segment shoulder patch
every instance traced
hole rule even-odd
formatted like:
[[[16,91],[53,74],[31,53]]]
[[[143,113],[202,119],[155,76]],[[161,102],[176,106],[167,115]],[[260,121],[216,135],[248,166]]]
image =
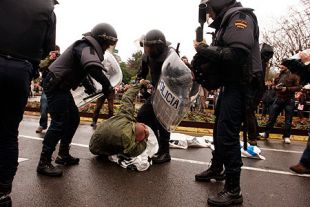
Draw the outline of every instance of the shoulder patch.
[[[234,24],[236,28],[240,29],[244,29],[248,27],[248,22],[242,19],[236,19]]]

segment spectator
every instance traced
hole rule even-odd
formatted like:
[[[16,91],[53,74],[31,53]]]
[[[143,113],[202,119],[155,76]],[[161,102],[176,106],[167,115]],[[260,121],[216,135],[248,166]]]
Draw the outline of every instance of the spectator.
[[[206,99],[207,101],[208,92],[204,87],[200,86],[199,89],[199,111],[203,113],[204,113],[207,108]]]
[[[267,80],[266,83],[266,89],[262,99],[262,117],[265,118],[268,113],[269,115],[270,110],[270,106],[271,106],[275,99],[276,92],[275,91],[272,87],[273,83],[272,80]]]
[[[113,116],[114,110],[114,103],[115,91],[112,92],[112,93],[107,96],[105,95],[103,95],[96,100],[96,107],[94,111],[91,125],[95,130],[96,128],[97,122],[100,112],[100,111],[103,106],[106,99],[107,99],[108,105],[108,114],[109,118]]]
[[[48,109],[47,98],[45,93],[43,89],[42,92],[40,99],[40,115],[39,126],[36,130],[36,133],[42,133],[43,130],[47,129],[48,123]],[[48,67],[51,63],[55,61],[56,59],[60,54],[60,50],[59,46],[55,45],[55,50],[51,51],[47,57],[43,60],[41,60],[39,67],[39,71],[41,72],[42,76],[42,80],[40,84],[42,86],[43,86],[42,83],[48,72]]]
[[[282,138],[285,144],[290,144],[291,127],[292,121],[295,105],[295,98],[294,96],[295,92],[300,90],[301,88],[299,84],[299,78],[296,74],[292,74],[287,67],[282,64],[279,65],[280,71],[279,75],[275,79],[273,88],[274,88],[276,92],[276,96],[275,100],[271,106],[269,118],[265,128],[265,132],[259,134],[266,139],[269,137],[269,134],[273,127],[276,121],[279,114],[285,109],[285,118],[284,129]]]
[[[306,97],[303,91],[303,88],[302,90],[297,92],[295,96],[296,102],[297,100],[297,114],[299,118],[300,123],[302,124],[306,123],[305,122],[303,115],[303,112],[305,107],[306,101]]]

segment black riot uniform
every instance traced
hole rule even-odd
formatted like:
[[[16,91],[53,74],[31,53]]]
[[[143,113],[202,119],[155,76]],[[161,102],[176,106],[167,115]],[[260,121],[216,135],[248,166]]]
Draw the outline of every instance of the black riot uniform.
[[[156,88],[161,74],[161,70],[163,63],[167,57],[169,49],[170,49],[167,45],[166,40],[164,35],[161,31],[157,30],[150,30],[146,35],[144,41],[143,39],[144,54],[143,54],[141,66],[137,74],[137,80],[145,79],[150,72],[151,76],[151,81],[152,85]],[[167,162],[171,160],[169,149],[170,132],[167,131],[160,123],[155,116],[151,100],[152,96],[149,95],[146,100],[144,104],[140,109],[137,116],[137,121],[143,123],[144,123],[152,128],[156,135],[159,143],[159,150],[156,157],[152,158],[154,163],[160,163]]]
[[[196,48],[198,56],[205,58],[206,62],[212,63],[208,66],[212,67],[221,73],[220,85],[221,89],[216,108],[216,119],[213,133],[215,149],[213,153],[212,164],[209,169],[195,176],[197,181],[210,181],[210,179],[222,180],[226,179],[224,190],[217,195],[208,198],[208,203],[217,206],[225,206],[243,202],[240,186],[240,177],[242,162],[241,157],[239,132],[244,118],[246,101],[252,101],[247,99],[247,90],[252,81],[254,74],[262,72],[262,68],[258,40],[259,32],[256,18],[251,9],[243,8],[242,5],[234,0],[211,0],[206,3],[214,20],[210,26],[215,29],[215,38],[211,46],[207,47],[204,43],[200,44]],[[193,66],[197,68],[194,59]]]
[[[75,42],[49,66],[49,72],[43,82],[43,87],[47,97],[50,116],[51,114],[51,123],[44,138],[42,151],[39,163],[37,169],[38,173],[49,176],[61,176],[63,171],[51,165],[51,156],[59,140],[60,144],[58,156],[55,161],[57,164],[68,165],[79,164],[79,159],[72,157],[69,153],[70,144],[80,121],[78,108],[75,104],[73,97],[70,90],[78,87],[88,74],[90,75],[102,85],[102,90],[105,94],[109,94],[113,89],[108,79],[102,72],[105,67],[101,64],[105,50],[110,46],[116,44],[117,40],[117,35],[114,29],[110,24],[102,23],[95,26],[90,33],[84,34],[84,38]]]
[[[36,72],[40,60],[47,55],[49,51],[55,47],[55,27],[56,19],[53,11],[55,3],[51,0],[21,0],[17,1],[7,0],[2,0],[0,3],[0,67],[0,86],[1,94],[6,100],[1,100],[0,105],[1,111],[0,132],[0,206],[11,206],[11,201],[9,194],[12,188],[12,182],[17,170],[18,162],[18,130],[19,124],[23,117],[23,113],[27,102],[31,80]]]

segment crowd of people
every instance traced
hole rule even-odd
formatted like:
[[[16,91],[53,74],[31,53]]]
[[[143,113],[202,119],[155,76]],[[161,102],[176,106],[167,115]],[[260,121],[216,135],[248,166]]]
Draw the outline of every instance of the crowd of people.
[[[55,163],[64,166],[79,164],[80,159],[70,154],[70,145],[80,122],[79,111],[70,92],[83,84],[85,92],[91,94],[95,92],[89,81],[90,77],[102,85],[102,98],[97,100],[97,105],[92,124],[95,130],[90,140],[89,150],[95,155],[104,156],[115,154],[121,154],[126,157],[136,157],[146,149],[150,129],[154,132],[160,147],[151,162],[158,164],[170,162],[171,158],[169,147],[170,133],[158,120],[152,104],[152,99],[161,76],[161,69],[172,48],[161,30],[155,29],[148,31],[141,42],[144,51],[140,68],[136,75],[135,84],[127,89],[123,96],[120,111],[114,114],[113,109],[113,99],[115,91],[107,77],[103,72],[105,69],[102,63],[105,51],[117,44],[118,36],[113,26],[107,23],[100,23],[96,25],[80,39],[75,41],[61,54],[55,44],[56,30],[56,17],[53,11],[56,1],[24,0],[20,1],[3,1],[0,5],[8,11],[0,14],[1,19],[10,19],[10,28],[5,21],[0,22],[0,83],[2,94],[10,99],[10,102],[1,102],[1,108],[5,108],[0,126],[0,207],[12,206],[10,194],[14,177],[18,166],[18,128],[23,116],[24,109],[27,102],[31,80],[38,77],[37,69],[40,68],[44,77],[42,82],[43,92],[41,99],[41,118],[38,133],[46,129],[41,152],[36,170],[39,175],[58,177],[63,175],[63,170],[52,163],[52,155],[59,143],[59,150]],[[242,162],[240,148],[240,132],[242,127],[247,130],[250,141],[254,144],[258,136],[257,122],[255,112],[260,101],[266,104],[264,112],[269,111],[269,117],[265,131],[261,134],[263,138],[268,138],[279,114],[285,109],[285,125],[283,135],[284,143],[290,143],[291,123],[295,105],[295,93],[301,90],[301,83],[306,83],[310,81],[309,65],[304,64],[310,60],[310,55],[300,53],[301,61],[286,59],[279,65],[280,72],[273,82],[268,84],[265,95],[261,92],[265,90],[265,71],[274,51],[268,49],[264,50],[259,47],[259,29],[257,19],[252,9],[243,7],[241,3],[234,0],[211,0],[201,3],[206,6],[206,13],[214,21],[208,26],[215,29],[211,45],[198,38],[193,42],[196,53],[191,64],[186,57],[181,58],[192,71],[194,80],[201,84],[201,110],[205,109],[205,99],[208,90],[218,91],[215,110],[216,117],[213,133],[215,149],[212,153],[212,163],[210,167],[195,176],[195,180],[200,182],[221,181],[225,180],[225,185],[222,191],[208,197],[208,204],[215,206],[226,206],[243,203],[240,183]],[[310,139],[298,164],[289,168],[297,173],[310,173]],[[106,98],[109,102],[109,119],[97,125],[98,114]],[[134,114],[133,99],[140,90],[145,100],[136,117]],[[274,90],[271,101],[266,98],[269,89]],[[47,129],[47,112],[51,115],[51,123]],[[12,87],[9,94],[5,88]],[[21,25],[30,25],[26,30]],[[150,82],[145,80],[150,75]],[[302,96],[297,97],[302,101]],[[305,105],[303,101],[299,105]]]

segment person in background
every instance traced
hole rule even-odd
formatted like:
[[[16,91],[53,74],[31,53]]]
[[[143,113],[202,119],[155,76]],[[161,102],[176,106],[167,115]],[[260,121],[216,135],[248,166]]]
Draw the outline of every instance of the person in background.
[[[265,128],[265,132],[259,134],[265,139],[269,138],[269,134],[274,126],[276,122],[277,118],[282,111],[285,110],[285,121],[283,135],[282,137],[285,144],[289,144],[291,143],[290,139],[292,119],[294,111],[295,105],[295,92],[300,91],[301,87],[299,83],[300,79],[297,75],[290,72],[287,67],[282,64],[280,66],[279,64],[280,72],[275,79],[273,88],[276,92],[276,97],[273,103],[270,108],[270,112],[268,121]]]
[[[12,203],[10,195],[12,188],[12,183],[18,167],[18,131],[19,125],[23,117],[24,110],[28,99],[31,80],[37,76],[37,70],[40,60],[47,55],[55,46],[56,18],[54,11],[54,1],[50,0],[40,1],[42,0],[21,0],[17,1],[7,0],[2,0],[0,3],[0,32],[0,88],[2,96],[9,101],[0,101],[0,108],[3,109],[1,113],[0,130],[0,207],[11,207]]]
[[[305,122],[303,114],[306,102],[306,96],[303,91],[303,89],[302,89],[295,94],[295,99],[297,102],[297,114],[299,118],[300,123],[302,124],[306,123]]]
[[[48,109],[47,98],[45,93],[43,89],[42,92],[40,100],[40,115],[39,126],[36,130],[36,133],[42,133],[43,130],[47,129],[48,121]],[[42,88],[42,83],[48,72],[48,67],[51,63],[55,61],[56,59],[60,54],[60,50],[59,46],[55,45],[55,50],[51,51],[47,57],[39,63],[39,72],[41,72],[42,76],[42,80],[40,84]]]
[[[97,121],[99,117],[100,111],[104,104],[106,99],[107,99],[108,107],[108,116],[109,118],[113,116],[114,112],[114,102],[115,92],[113,89],[113,92],[107,96],[105,95],[104,95],[100,97],[96,100],[96,107],[93,113],[92,121],[91,126],[95,129],[96,129],[97,123]]]
[[[55,162],[61,165],[75,165],[79,163],[79,158],[71,156],[69,152],[71,142],[80,121],[79,112],[72,95],[70,91],[76,89],[86,78],[89,75],[102,85],[102,93],[109,95],[114,90],[108,79],[102,71],[104,67],[102,63],[104,56],[104,52],[111,46],[117,44],[117,35],[115,30],[110,24],[104,23],[100,23],[93,27],[92,32],[85,33],[83,38],[76,41],[63,52],[49,67],[49,71],[43,82],[43,87],[47,97],[49,110],[51,117],[51,123],[44,137],[42,150],[37,168],[37,173],[48,176],[61,176],[63,172],[60,168],[56,167],[51,163],[52,159],[52,155],[58,142],[60,141],[58,155]],[[93,93],[93,90],[88,93]]]
[[[265,74],[270,60],[273,56],[274,52],[273,53],[273,48],[269,45],[265,43],[263,43],[261,47],[261,49],[260,53],[261,57],[262,71],[258,72],[254,75],[252,87],[249,87],[249,99],[254,101],[247,102],[247,108],[245,120],[246,127],[248,135],[249,143],[251,145],[257,145],[257,140],[261,139],[260,138],[260,137],[258,129],[259,128],[257,120],[256,113],[258,106],[260,103],[262,99],[266,89],[265,84]]]
[[[272,88],[273,82],[272,80],[267,80],[265,85],[266,87],[266,89],[263,96],[262,101],[262,118],[266,118],[266,115],[270,113],[270,107],[272,104],[274,102],[276,93],[274,89]]]

